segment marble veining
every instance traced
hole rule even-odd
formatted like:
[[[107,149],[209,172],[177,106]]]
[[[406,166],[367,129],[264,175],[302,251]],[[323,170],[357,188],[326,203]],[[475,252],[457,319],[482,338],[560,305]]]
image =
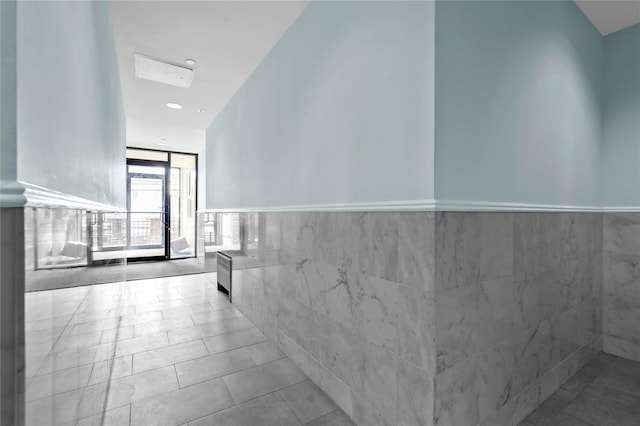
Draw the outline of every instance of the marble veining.
[[[263,212],[251,223],[266,224],[268,230],[251,232],[266,238],[250,251],[254,257],[251,269],[233,271],[239,279],[237,306],[358,424],[510,425],[521,420],[584,364],[602,342],[601,334],[624,320],[599,309],[601,299],[632,310],[636,271],[627,261],[603,265],[603,240],[610,239],[616,248],[625,246],[603,231],[603,215],[590,213],[434,212]],[[613,272],[619,281],[628,283],[627,301],[607,288],[605,277]],[[619,337],[611,334],[609,345],[623,346]],[[611,259],[629,259],[629,254],[619,250]],[[620,221],[614,222],[619,236]]]
[[[398,296],[398,324],[399,356],[433,375],[436,367],[436,358],[435,341],[436,337],[435,304],[435,298],[433,292],[425,291],[411,287],[400,285]]]
[[[426,291],[433,292],[435,275],[435,212],[404,212],[398,214],[398,282],[410,286]]]
[[[640,335],[638,326],[640,319],[640,213],[606,213],[603,220],[603,235],[604,247],[602,277],[603,275],[602,290],[603,343],[605,351],[640,362]]]

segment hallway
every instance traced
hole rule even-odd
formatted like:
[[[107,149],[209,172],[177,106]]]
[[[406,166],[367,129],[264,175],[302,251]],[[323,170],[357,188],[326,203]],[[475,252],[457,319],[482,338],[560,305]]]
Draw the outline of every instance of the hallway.
[[[26,425],[48,424],[51,420],[57,425],[79,424],[84,425],[204,425],[213,424],[236,425],[350,425],[351,421],[307,376],[217,291],[214,274],[195,275],[107,284],[31,293],[26,296],[27,324],[27,388]]]
[[[0,0],[0,425],[170,425],[549,426],[640,426],[640,80],[640,0],[475,1],[159,0],[34,1]],[[217,278],[229,289],[229,298],[218,291]]]

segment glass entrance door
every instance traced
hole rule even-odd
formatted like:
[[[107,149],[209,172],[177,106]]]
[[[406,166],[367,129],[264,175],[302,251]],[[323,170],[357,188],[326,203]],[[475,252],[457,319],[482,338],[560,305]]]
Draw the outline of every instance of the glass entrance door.
[[[147,162],[142,163],[129,161],[127,167],[127,259],[168,259],[168,208],[167,174],[168,169],[167,164]]]

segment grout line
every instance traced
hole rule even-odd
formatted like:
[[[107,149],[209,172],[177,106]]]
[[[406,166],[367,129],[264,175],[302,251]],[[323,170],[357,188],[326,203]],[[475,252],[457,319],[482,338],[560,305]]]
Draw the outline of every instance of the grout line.
[[[286,359],[293,362],[286,354],[281,358],[277,359],[261,364],[257,364],[253,359],[247,350],[250,359],[254,364],[254,365],[235,371],[224,374],[191,384],[184,387],[194,386],[192,385],[200,384],[212,380],[219,379],[223,379],[228,376],[246,371],[257,367],[261,367]],[[228,350],[223,352],[219,352],[214,354],[207,355],[190,360],[184,361],[175,364],[173,365],[181,364],[205,358],[209,356],[213,356],[237,350],[245,349],[249,346],[244,346],[237,348]],[[306,378],[306,379],[301,381],[310,380],[310,378],[301,370]],[[288,385],[281,389],[284,389],[290,386],[294,386],[293,385]],[[164,368],[163,366],[158,368]],[[151,369],[146,371],[152,371]],[[298,382],[294,384],[302,383]],[[299,367],[295,366],[299,369]]]
[[[305,424],[296,411],[293,407],[281,393],[282,390],[287,389],[285,388],[282,389],[278,391],[278,396],[284,401],[285,405],[289,407],[294,414],[294,415],[299,421],[301,425]]]
[[[276,389],[264,394],[247,400],[240,403],[236,403],[236,406],[240,406],[244,404],[248,403],[275,393],[278,393],[293,386],[297,385],[305,381],[310,380],[310,379],[305,373],[305,378],[302,380],[283,387],[278,389]],[[250,368],[236,372],[237,373],[247,370],[255,367],[250,367]],[[224,382],[224,378],[234,373],[221,377]],[[226,386],[226,381],[225,384]]]
[[[107,405],[109,398],[110,391],[114,368],[115,366],[115,361],[118,344],[120,329],[120,325],[122,320],[122,316],[117,316],[118,320],[118,325],[115,332],[115,337],[113,343],[113,348],[111,357],[110,361],[111,361],[109,369],[108,380],[106,386],[105,396],[103,402],[101,419],[100,424],[101,426],[105,426]],[[122,300],[122,289],[118,296],[118,307],[116,308],[120,313],[122,308],[120,305],[120,301]],[[133,372],[133,356],[132,358],[132,374]],[[106,360],[108,367],[109,365],[109,359]]]
[[[562,410],[561,412],[568,416],[577,420],[579,421],[577,422],[583,422],[588,425],[592,426],[596,426],[591,423],[584,420],[576,417],[573,415]],[[552,420],[554,420],[557,416],[556,414]]]
[[[172,364],[172,365],[176,379],[176,383],[178,384],[178,390],[182,389],[184,388],[180,385],[180,381],[177,372],[176,363]]]

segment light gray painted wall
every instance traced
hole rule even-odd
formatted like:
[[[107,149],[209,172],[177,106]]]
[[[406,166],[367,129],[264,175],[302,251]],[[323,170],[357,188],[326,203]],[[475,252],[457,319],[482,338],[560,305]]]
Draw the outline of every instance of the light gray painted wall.
[[[17,155],[16,132],[16,27],[15,23],[16,13],[16,1],[1,1],[0,6],[0,131],[0,180],[12,181],[16,179],[17,172],[16,161]]]
[[[268,55],[207,130],[207,208],[239,208],[345,204],[433,199],[434,4],[430,2],[312,2]]]
[[[17,34],[18,52],[18,119],[18,180],[93,201],[122,207],[126,205],[125,162],[125,118],[108,2],[43,2],[18,2]]]
[[[452,200],[580,206],[599,206],[599,162],[602,119],[604,42],[601,35],[572,1],[545,2],[535,1],[506,2],[502,1],[444,1],[436,4],[436,60],[435,196],[437,200]]]
[[[640,207],[640,24],[633,26],[605,37],[605,85],[604,108],[604,124],[602,138],[602,201],[604,207]]]

